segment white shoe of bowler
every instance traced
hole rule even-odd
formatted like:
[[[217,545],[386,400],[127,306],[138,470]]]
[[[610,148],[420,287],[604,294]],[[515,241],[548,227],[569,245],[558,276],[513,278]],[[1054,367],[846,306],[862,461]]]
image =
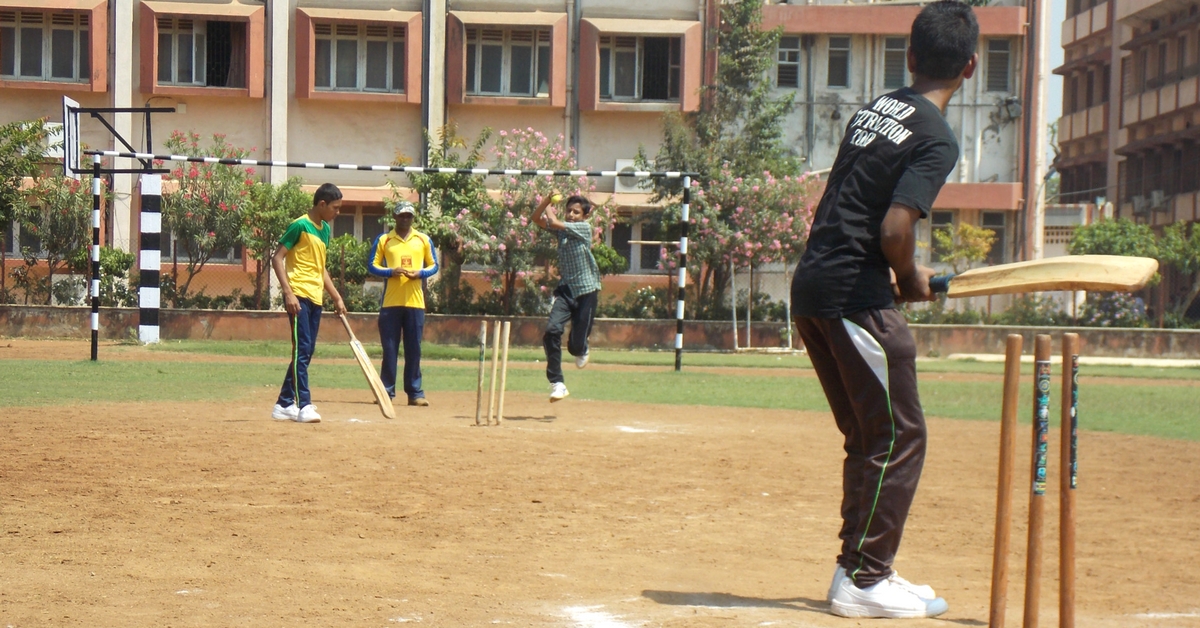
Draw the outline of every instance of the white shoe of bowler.
[[[579,369],[583,369],[588,365],[590,358],[590,351],[580,356],[575,359],[575,366]]]
[[[907,618],[919,618],[934,617],[948,611],[948,605],[943,598],[924,599],[914,592],[890,579],[883,580],[867,588],[859,588],[850,578],[845,578],[839,584],[831,602],[831,613],[842,617]]]
[[[570,394],[564,383],[558,382],[550,384],[550,394],[549,398],[550,402],[556,402],[562,400]]]

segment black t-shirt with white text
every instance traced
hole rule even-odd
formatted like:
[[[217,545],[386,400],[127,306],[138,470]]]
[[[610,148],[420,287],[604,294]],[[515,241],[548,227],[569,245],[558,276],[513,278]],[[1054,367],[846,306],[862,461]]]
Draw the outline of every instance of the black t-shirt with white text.
[[[953,132],[934,103],[906,87],[876,99],[851,117],[813,222],[806,250],[796,270],[791,287],[792,311],[797,317],[836,318],[867,309],[894,308],[889,266],[881,247],[881,223],[893,203],[916,209],[926,218],[943,184],[960,156]]]

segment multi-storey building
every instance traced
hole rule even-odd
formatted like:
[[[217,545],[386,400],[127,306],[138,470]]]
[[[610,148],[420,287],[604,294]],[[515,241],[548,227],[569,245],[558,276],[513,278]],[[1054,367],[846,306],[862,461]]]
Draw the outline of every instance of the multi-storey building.
[[[201,0],[0,0],[0,119],[56,118],[64,93],[87,107],[172,106],[177,113],[157,115],[152,145],[159,152],[171,130],[224,134],[230,144],[253,149],[255,158],[308,162],[387,164],[401,154],[419,163],[425,148],[423,130],[454,120],[463,136],[474,137],[481,129],[533,128],[553,137],[563,134],[584,166],[601,169],[625,166],[641,148],[654,155],[661,137],[660,118],[665,111],[696,111],[701,87],[715,72],[717,0],[454,0],[362,0],[351,3],[327,0],[205,2]],[[778,93],[794,92],[797,106],[787,120],[787,137],[812,171],[830,167],[850,113],[875,97],[910,81],[904,62],[908,30],[920,4],[827,2],[791,5],[772,2],[764,7],[764,28],[783,27],[773,77]],[[981,68],[951,102],[946,117],[959,137],[963,155],[923,231],[965,220],[998,231],[993,261],[1013,260],[1023,223],[1017,218],[1022,196],[1020,109],[1026,12],[1019,0],[998,0],[979,10]],[[347,198],[333,231],[366,239],[377,233],[389,189],[378,173],[267,169],[272,182],[299,175],[312,185],[328,180],[341,185]],[[105,235],[112,245],[128,249],[138,234],[138,193],[134,176],[114,174],[115,204]],[[630,272],[651,272],[660,254],[654,236],[635,219],[612,230],[611,243],[631,260]],[[599,187],[632,217],[649,205],[646,193],[609,179]],[[114,128],[138,148],[146,144],[141,120],[124,114],[115,118]],[[122,148],[101,125],[85,123],[82,141],[90,146]],[[247,263],[233,250],[223,262],[233,267]],[[16,233],[2,245],[15,252],[21,241]]]
[[[764,8],[764,28],[783,27],[774,79],[778,93],[793,93],[796,107],[787,120],[787,136],[812,171],[828,170],[835,158],[849,115],[878,96],[911,83],[906,66],[907,35],[921,6],[907,3],[857,3],[829,1],[819,3],[774,3]],[[1023,3],[1001,0],[975,10],[980,26],[980,70],[964,84],[947,108],[946,118],[958,137],[962,156],[939,196],[929,221],[921,221],[920,238],[930,243],[932,229],[967,222],[994,230],[998,236],[989,261],[1010,261],[1018,254],[1014,243],[1023,225],[1018,216],[1022,196],[1020,100],[1026,12]],[[937,262],[931,248],[922,248],[924,259]]]
[[[1064,64],[1054,70],[1063,80],[1063,111],[1057,129],[1059,152],[1056,168],[1060,175],[1060,203],[1095,203],[1096,199],[1110,199],[1116,197],[1109,189],[1109,182],[1116,180],[1116,171],[1110,172],[1110,153],[1117,144],[1116,131],[1119,127],[1119,104],[1115,107],[1109,104],[1118,101],[1116,92],[1121,86],[1113,83],[1114,54],[1119,58],[1120,50],[1114,51],[1113,0],[1071,0],[1067,5],[1067,15],[1062,27],[1062,45],[1064,49]]]

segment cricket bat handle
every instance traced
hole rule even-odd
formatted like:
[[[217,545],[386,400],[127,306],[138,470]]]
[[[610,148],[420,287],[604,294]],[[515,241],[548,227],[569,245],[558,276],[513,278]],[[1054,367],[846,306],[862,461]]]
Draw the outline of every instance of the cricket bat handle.
[[[930,291],[934,293],[948,293],[950,281],[955,277],[955,274],[951,273],[949,274],[937,275],[930,278],[929,283]]]

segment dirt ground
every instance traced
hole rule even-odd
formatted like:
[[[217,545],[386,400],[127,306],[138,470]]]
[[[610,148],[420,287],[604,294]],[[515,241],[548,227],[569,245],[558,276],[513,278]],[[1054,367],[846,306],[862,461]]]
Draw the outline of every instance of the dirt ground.
[[[827,413],[607,403],[571,398],[550,406],[541,395],[509,394],[503,427],[474,428],[474,394],[430,391],[431,408],[398,408],[399,419],[383,420],[365,390],[315,390],[324,422],[309,426],[270,420],[271,392],[256,392],[233,403],[115,404],[0,409],[0,627],[67,626],[459,626],[495,625],[606,628],[637,626],[875,626],[890,622],[833,618],[824,599],[837,547],[840,439]],[[1200,627],[1200,444],[1086,431],[1081,432],[1077,512],[1077,625],[1102,627]],[[905,626],[987,625],[999,424],[930,418],[929,460],[896,567],[907,579],[931,584],[951,604],[940,619],[904,621]],[[1023,445],[1018,455],[1007,626],[1020,625],[1023,601],[1029,452]],[[1040,606],[1042,626],[1057,625],[1058,469],[1052,454]],[[7,341],[0,359],[56,355],[56,345]],[[1020,428],[1018,443],[1030,443],[1029,427]]]

